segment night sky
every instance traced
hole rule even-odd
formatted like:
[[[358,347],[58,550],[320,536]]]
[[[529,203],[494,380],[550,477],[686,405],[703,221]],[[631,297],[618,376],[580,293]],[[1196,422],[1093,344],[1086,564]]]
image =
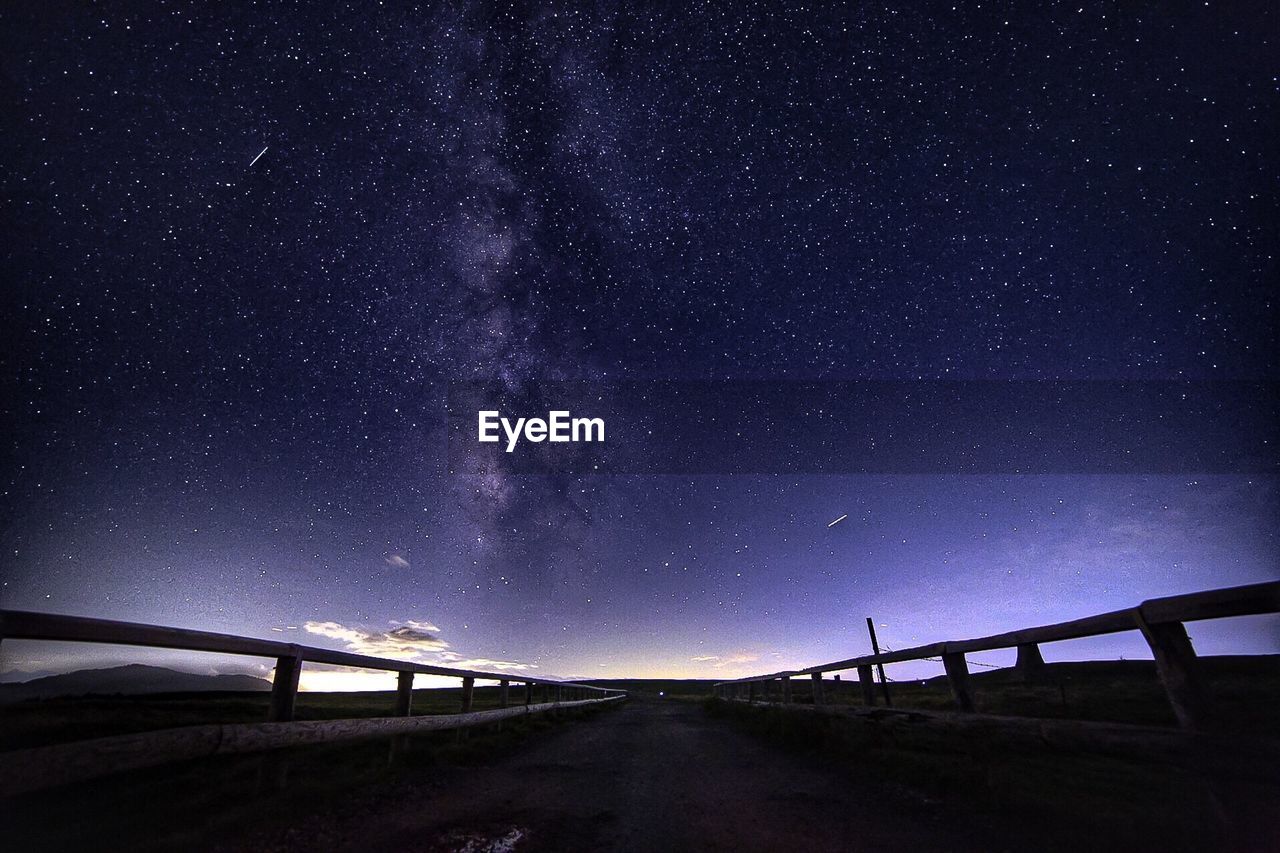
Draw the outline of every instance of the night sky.
[[[488,382],[530,399],[553,380],[1277,380],[1277,18],[1273,3],[788,5],[780,3],[451,5],[422,11],[363,3],[300,11],[276,5],[10,3],[0,12],[5,226],[3,309],[4,501],[0,604],[7,607],[152,622],[551,676],[740,676],[862,654],[868,614],[888,647],[996,632],[1133,605],[1147,597],[1277,578],[1275,459],[1233,470],[757,473],[522,474],[499,465],[450,473],[445,410],[451,383]],[[259,663],[96,647],[4,643],[4,680],[131,659],[230,671]],[[1280,629],[1272,617],[1190,628],[1201,653],[1280,651]],[[1047,659],[1149,655],[1135,634],[1046,647]],[[305,673],[308,687],[369,685],[364,676]],[[677,420],[690,410],[657,399],[633,409]]]

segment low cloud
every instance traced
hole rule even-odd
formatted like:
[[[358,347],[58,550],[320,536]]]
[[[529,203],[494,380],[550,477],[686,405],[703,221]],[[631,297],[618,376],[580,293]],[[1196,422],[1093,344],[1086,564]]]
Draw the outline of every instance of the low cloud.
[[[453,667],[464,669],[481,669],[488,670],[493,669],[509,671],[520,671],[536,669],[536,665],[510,661],[506,661],[483,658],[465,658],[458,654],[450,652],[444,652],[437,656],[442,661]]]
[[[385,631],[356,627],[348,627],[336,622],[307,621],[304,626],[306,632],[341,641],[350,651],[373,656],[410,660],[416,659],[427,653],[439,653],[449,648],[449,644],[438,636],[439,629],[430,623],[410,620],[402,623],[393,623],[394,627]]]
[[[347,650],[368,656],[433,664],[454,668],[500,672],[518,672],[536,669],[536,664],[479,657],[467,657],[451,649],[451,645],[440,636],[438,627],[428,622],[411,620],[391,623],[393,627],[384,631],[330,621],[310,621],[303,624],[306,632],[341,642]]]
[[[703,663],[709,663],[716,668],[740,665],[759,661],[761,656],[752,652],[737,652],[727,655],[703,655],[692,657],[691,661]]]
[[[398,554],[392,554],[384,558],[385,563],[392,568],[403,569],[408,569],[411,565],[409,561],[404,557]]]

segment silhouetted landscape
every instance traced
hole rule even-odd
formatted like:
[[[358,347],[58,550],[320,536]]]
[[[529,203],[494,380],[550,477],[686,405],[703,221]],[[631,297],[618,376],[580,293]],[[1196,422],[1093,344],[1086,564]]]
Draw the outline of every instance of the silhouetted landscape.
[[[268,691],[272,688],[269,680],[243,674],[194,674],[161,667],[136,664],[82,670],[32,679],[28,681],[0,684],[0,704],[30,699],[89,695],[142,694],[217,691]]]

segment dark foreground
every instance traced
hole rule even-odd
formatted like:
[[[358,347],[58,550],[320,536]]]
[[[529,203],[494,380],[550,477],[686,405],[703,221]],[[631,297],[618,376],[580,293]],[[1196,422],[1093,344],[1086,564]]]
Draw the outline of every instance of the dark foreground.
[[[936,808],[868,779],[858,784],[843,772],[796,760],[778,748],[711,717],[694,703],[638,698],[625,705],[549,734],[507,757],[477,768],[446,768],[433,779],[405,786],[367,815],[321,818],[272,837],[256,837],[223,849],[270,849],[387,851],[426,850],[607,850],[632,851],[727,850],[1001,850],[944,820]]]
[[[970,851],[1133,851],[1280,850],[1280,786],[1243,784],[1260,769],[1214,777],[1149,762],[1018,745],[997,736],[975,738],[915,725],[886,727],[804,709],[767,709],[670,695],[663,699],[642,684],[624,705],[529,718],[507,727],[420,735],[394,744],[382,740],[189,762],[125,774],[0,802],[0,836],[6,849],[31,850],[405,851],[756,850]],[[135,726],[169,723],[191,703],[228,717],[261,711],[232,699],[151,700],[97,699],[11,709],[10,722],[36,716],[56,722],[59,706],[69,721],[78,709],[117,710]],[[379,696],[320,697],[314,712],[374,713],[386,702]],[[55,741],[71,736],[57,727],[14,732],[14,737]],[[1266,734],[1256,736],[1259,747],[1274,741]],[[137,709],[154,709],[155,721]]]

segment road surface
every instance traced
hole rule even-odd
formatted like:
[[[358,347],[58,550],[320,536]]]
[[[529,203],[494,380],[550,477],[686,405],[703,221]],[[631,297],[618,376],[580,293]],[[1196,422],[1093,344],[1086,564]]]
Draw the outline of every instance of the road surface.
[[[385,851],[592,851],[776,850],[957,851],[993,848],[959,830],[934,805],[871,779],[814,764],[705,714],[695,703],[633,697],[625,705],[531,739],[510,754],[479,767],[442,767],[438,776],[397,787],[348,816],[309,822],[283,838],[255,840],[253,849]]]

